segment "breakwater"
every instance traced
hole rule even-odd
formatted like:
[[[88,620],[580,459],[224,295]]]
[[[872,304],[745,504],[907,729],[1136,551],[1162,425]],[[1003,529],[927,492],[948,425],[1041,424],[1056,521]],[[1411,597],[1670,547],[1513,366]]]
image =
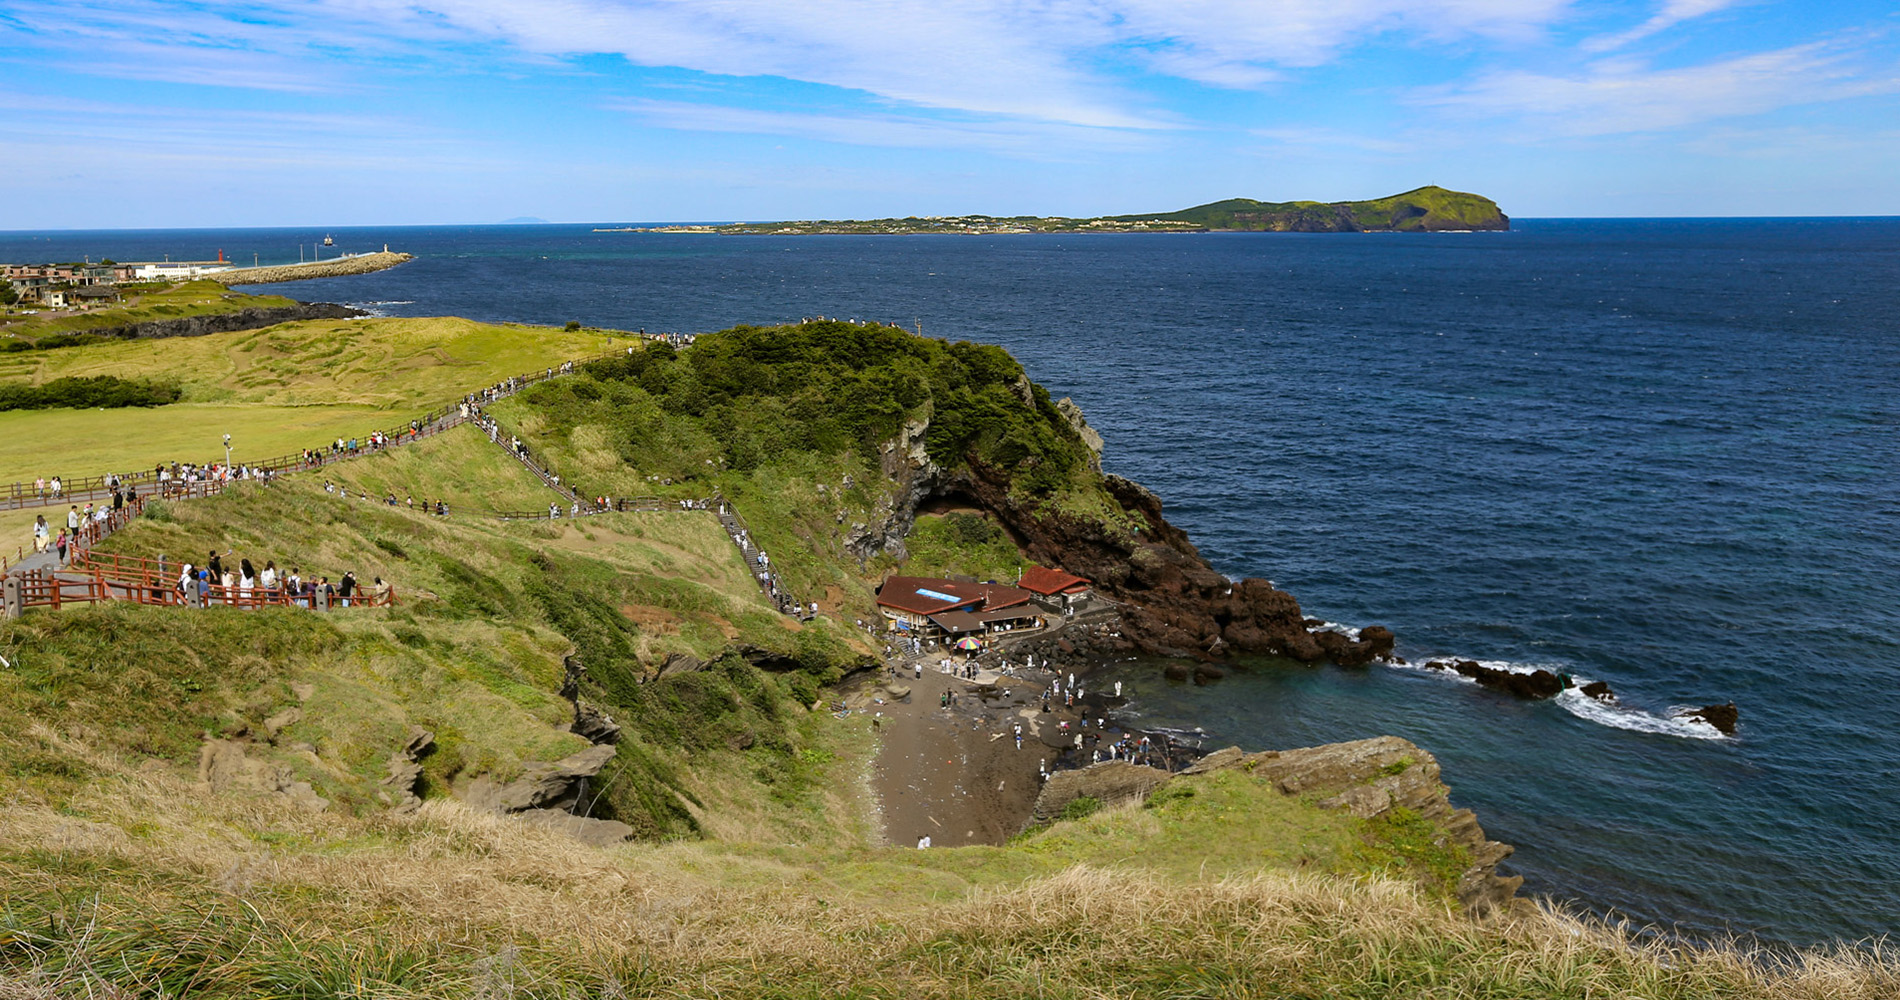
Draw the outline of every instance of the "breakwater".
[[[413,259],[413,254],[385,251],[305,263],[234,269],[207,275],[227,286],[274,283],[360,274],[388,269]]]

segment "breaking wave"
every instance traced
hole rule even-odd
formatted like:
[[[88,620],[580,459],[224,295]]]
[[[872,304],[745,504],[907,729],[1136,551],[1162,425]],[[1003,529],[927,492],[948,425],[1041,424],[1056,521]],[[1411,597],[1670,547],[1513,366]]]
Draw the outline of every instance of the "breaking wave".
[[[1570,714],[1586,721],[1613,728],[1693,739],[1722,740],[1730,738],[1712,725],[1698,719],[1681,718],[1675,715],[1658,715],[1615,702],[1605,702],[1581,693],[1581,688],[1593,682],[1591,678],[1574,673],[1563,663],[1523,663],[1493,660],[1475,660],[1481,667],[1528,675],[1540,669],[1568,676],[1576,686],[1564,690],[1552,700]],[[1476,686],[1478,682],[1455,671],[1427,668],[1422,661],[1404,664],[1387,664],[1395,669],[1410,670]]]

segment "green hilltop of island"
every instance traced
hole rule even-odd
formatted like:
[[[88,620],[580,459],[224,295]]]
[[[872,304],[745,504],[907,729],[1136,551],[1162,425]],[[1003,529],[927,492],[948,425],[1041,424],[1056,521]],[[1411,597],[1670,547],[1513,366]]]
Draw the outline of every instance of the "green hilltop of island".
[[[1088,218],[972,215],[947,217],[915,217],[862,220],[830,220],[602,228],[596,232],[706,233],[731,235],[922,234],[989,234],[1106,232],[1436,232],[1510,229],[1509,219],[1489,197],[1427,185],[1411,191],[1372,200],[1340,202],[1299,201],[1265,202],[1242,198],[1223,200],[1168,213],[1108,216]]]

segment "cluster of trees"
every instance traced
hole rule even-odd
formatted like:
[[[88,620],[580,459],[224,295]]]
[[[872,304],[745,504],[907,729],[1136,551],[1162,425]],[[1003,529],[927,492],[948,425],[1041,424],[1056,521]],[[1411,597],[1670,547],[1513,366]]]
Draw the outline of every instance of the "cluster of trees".
[[[87,345],[108,342],[111,338],[95,334],[54,334],[33,340],[12,339],[0,346],[0,351],[12,353],[43,349],[52,349]]]
[[[0,411],[27,409],[153,407],[176,403],[182,397],[182,387],[177,384],[123,379],[113,376],[59,378],[37,386],[20,383],[0,384]]]
[[[929,419],[926,449],[936,463],[952,468],[972,460],[1016,471],[1018,485],[1039,493],[1062,488],[1087,461],[1086,448],[1041,387],[1032,385],[1017,362],[1000,347],[922,338],[894,327],[824,321],[781,327],[741,327],[701,337],[683,354],[664,344],[586,365],[583,378],[547,383],[529,398],[561,423],[606,423],[614,427],[624,458],[642,469],[676,468],[686,476],[707,457],[738,471],[764,466],[795,452],[834,454],[855,450],[871,456],[913,419]]]

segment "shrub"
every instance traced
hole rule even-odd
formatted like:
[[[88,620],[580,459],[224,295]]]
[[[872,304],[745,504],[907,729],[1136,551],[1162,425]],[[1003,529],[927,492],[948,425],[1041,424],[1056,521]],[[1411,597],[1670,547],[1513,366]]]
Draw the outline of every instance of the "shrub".
[[[178,384],[122,379],[115,376],[63,377],[37,386],[18,383],[0,384],[0,411],[25,409],[155,407],[177,402],[182,397],[182,388]]]

